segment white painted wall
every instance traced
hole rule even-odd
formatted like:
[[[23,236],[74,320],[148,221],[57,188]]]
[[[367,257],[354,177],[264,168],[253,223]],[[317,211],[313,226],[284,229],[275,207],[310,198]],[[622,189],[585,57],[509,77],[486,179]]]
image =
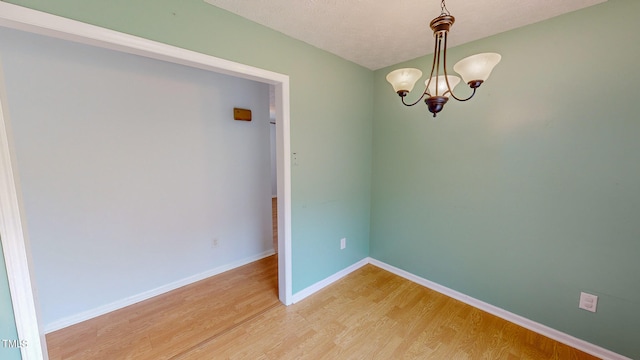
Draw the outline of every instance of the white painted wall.
[[[186,67],[8,30],[0,29],[0,57],[4,67],[10,118],[12,122],[19,171],[43,322],[49,324],[239,260],[272,250],[270,204],[271,192],[270,173],[269,86]],[[232,107],[252,108],[254,122],[240,122],[232,120]],[[220,240],[219,248],[212,248],[213,237]]]

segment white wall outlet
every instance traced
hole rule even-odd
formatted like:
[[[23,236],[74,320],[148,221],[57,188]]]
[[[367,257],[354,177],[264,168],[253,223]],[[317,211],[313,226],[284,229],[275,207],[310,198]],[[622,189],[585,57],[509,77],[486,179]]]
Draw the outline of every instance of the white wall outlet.
[[[219,244],[219,239],[217,238],[213,238],[211,243],[211,247],[212,249],[214,248],[218,248]]]
[[[346,238],[341,238],[340,243],[340,249],[345,249],[346,247]]]
[[[592,312],[596,312],[598,296],[582,292],[581,293],[580,295],[579,308]]]

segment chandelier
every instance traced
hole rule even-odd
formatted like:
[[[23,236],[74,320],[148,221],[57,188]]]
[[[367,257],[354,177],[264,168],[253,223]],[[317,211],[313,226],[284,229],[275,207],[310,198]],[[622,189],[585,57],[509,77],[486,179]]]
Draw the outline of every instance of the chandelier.
[[[433,60],[429,79],[425,81],[426,88],[419,99],[412,103],[405,102],[405,98],[423,74],[421,70],[413,68],[406,68],[395,70],[388,74],[386,78],[396,92],[401,98],[403,104],[407,106],[414,106],[424,98],[425,103],[434,118],[440,112],[451,96],[458,101],[466,101],[471,99],[475,94],[478,87],[487,80],[493,69],[501,60],[501,55],[494,53],[481,53],[463,59],[456,63],[453,68],[469,86],[474,91],[466,98],[461,98],[455,95],[453,90],[460,82],[461,78],[447,74],[447,41],[448,33],[455,20],[446,7],[445,0],[441,0],[441,14],[430,22],[430,26],[434,34],[435,42]]]

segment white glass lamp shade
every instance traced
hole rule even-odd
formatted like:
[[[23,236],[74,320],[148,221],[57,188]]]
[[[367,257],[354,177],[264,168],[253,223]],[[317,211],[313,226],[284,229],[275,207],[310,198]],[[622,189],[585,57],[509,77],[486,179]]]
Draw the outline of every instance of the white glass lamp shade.
[[[428,85],[428,92],[430,96],[440,96],[449,97],[450,95],[449,89],[447,86],[444,75],[436,77],[431,78],[431,83],[429,84],[429,80],[425,81],[425,85]],[[447,76],[451,91],[460,83],[461,79],[457,76],[447,75]],[[436,90],[436,85],[437,87],[437,93]]]
[[[414,87],[415,84],[422,75],[422,73],[420,70],[413,68],[405,68],[391,71],[386,77],[387,81],[391,84],[393,88],[396,93],[402,91],[410,92]]]
[[[454,65],[453,70],[461,75],[465,83],[468,83],[474,81],[486,81],[490,75],[493,69],[501,60],[501,55],[494,53],[481,53],[464,58]]]

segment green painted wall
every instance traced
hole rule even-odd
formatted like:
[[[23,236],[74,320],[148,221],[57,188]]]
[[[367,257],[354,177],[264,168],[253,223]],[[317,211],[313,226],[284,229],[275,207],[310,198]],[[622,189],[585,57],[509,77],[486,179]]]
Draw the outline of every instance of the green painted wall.
[[[383,78],[391,68],[372,72],[197,0],[79,1],[11,0],[17,4],[291,75],[292,151],[299,153],[299,165],[293,168],[293,225],[294,293],[367,255],[371,256],[520,315],[633,358],[640,358],[640,314],[634,309],[640,304],[640,224],[636,219],[640,209],[640,151],[637,95],[640,27],[635,18],[640,12],[640,4],[632,0],[617,0],[452,49],[451,60],[482,51],[499,51],[504,59],[474,100],[467,103],[451,102],[435,120],[422,108],[404,108]],[[576,308],[580,290],[600,295],[598,312],[594,314]],[[336,251],[339,237],[349,238],[347,252]],[[413,60],[406,65],[425,68],[431,57]],[[372,188],[369,182],[373,155]]]
[[[12,348],[3,346],[4,344],[3,340],[19,340],[18,338],[13,310],[11,303],[11,298],[6,270],[6,266],[2,246],[0,243],[0,328],[0,359],[15,360],[21,359],[20,349],[16,347]]]
[[[497,51],[504,57],[476,98],[464,104],[452,100],[435,120],[422,104],[413,108],[403,107],[384,78],[388,71],[401,67],[427,68],[431,56],[375,72],[371,256],[486,302],[632,358],[640,359],[640,234],[640,126],[638,93],[640,53],[640,2],[633,0],[610,0],[606,3],[452,49],[449,54],[452,66],[456,60],[478,52]],[[577,308],[580,290],[599,295],[598,312],[594,314]],[[458,92],[468,94],[462,86]]]
[[[373,72],[333,55],[212,6],[201,0],[140,0],[132,1],[66,0],[53,2],[45,0],[18,0],[9,2],[77,20],[289,75],[291,91],[291,150],[298,154],[298,166],[292,167],[292,215],[293,289],[295,293],[368,256],[369,240],[373,89]],[[342,236],[348,239],[347,249],[340,251],[339,246]]]

